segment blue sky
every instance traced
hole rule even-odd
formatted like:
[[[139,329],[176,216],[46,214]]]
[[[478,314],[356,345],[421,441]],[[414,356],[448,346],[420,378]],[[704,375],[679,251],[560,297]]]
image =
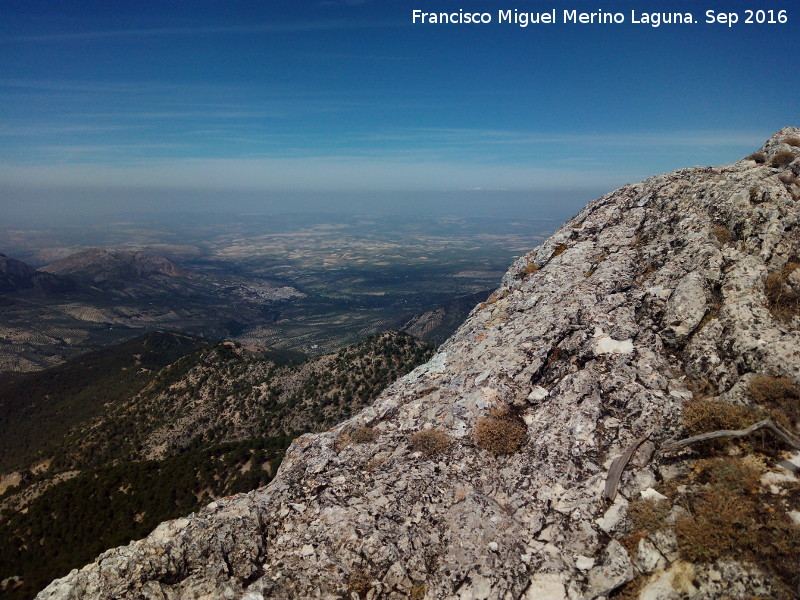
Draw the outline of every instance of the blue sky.
[[[630,181],[685,166],[731,162],[751,152],[779,127],[800,122],[800,81],[797,77],[800,10],[790,0],[761,3],[757,8],[787,11],[787,24],[704,24],[706,10],[744,13],[753,3],[657,1],[614,2],[394,0],[162,2],[137,1],[49,2],[1,0],[0,11],[0,207],[11,215],[111,211],[141,200],[142,210],[207,208],[222,203],[226,210],[360,209],[421,210],[438,202],[468,212],[489,205],[534,213],[562,197],[568,213],[596,195]],[[539,24],[526,27],[496,23],[499,9],[532,12],[570,9],[624,13],[691,11],[700,23],[685,26]],[[478,11],[491,13],[494,23],[483,25],[413,25],[411,10],[431,12]]]

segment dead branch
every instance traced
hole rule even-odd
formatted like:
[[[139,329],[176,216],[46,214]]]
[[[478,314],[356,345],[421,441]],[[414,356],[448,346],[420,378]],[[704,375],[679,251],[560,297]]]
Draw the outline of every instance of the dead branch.
[[[768,429],[777,437],[790,446],[795,449],[800,450],[800,440],[782,426],[776,423],[771,419],[766,419],[753,424],[746,429],[738,430],[719,430],[701,434],[666,444],[662,447],[662,451],[667,452],[672,452],[696,443],[717,439],[727,439],[744,437],[760,429]]]
[[[635,440],[625,451],[625,452],[614,460],[610,466],[606,482],[603,496],[606,501],[611,502],[615,499],[622,474],[625,468],[640,445],[651,435],[647,434]]]

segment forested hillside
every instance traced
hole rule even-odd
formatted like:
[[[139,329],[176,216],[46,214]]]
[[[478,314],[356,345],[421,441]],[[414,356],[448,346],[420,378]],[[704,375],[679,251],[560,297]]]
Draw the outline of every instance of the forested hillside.
[[[96,352],[44,372],[5,377],[1,395],[12,409],[4,422],[7,431],[24,430],[3,439],[2,464],[15,468],[13,483],[0,498],[0,581],[15,576],[0,594],[14,599],[30,598],[48,582],[91,559],[105,549],[145,536],[159,522],[188,514],[215,499],[263,486],[272,479],[291,440],[303,432],[327,429],[366,405],[389,383],[430,357],[431,348],[404,333],[383,333],[332,354],[306,360],[296,353],[248,350],[230,341],[212,345],[174,334],[152,334],[108,350]]]

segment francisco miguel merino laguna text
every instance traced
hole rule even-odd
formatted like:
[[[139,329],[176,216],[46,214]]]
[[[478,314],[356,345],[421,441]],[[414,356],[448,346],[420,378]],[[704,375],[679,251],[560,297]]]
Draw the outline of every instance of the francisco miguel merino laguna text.
[[[533,24],[555,24],[560,22],[568,24],[619,24],[628,22],[632,24],[645,24],[655,27],[665,24],[692,24],[696,22],[691,12],[638,12],[632,9],[629,22],[624,13],[599,10],[588,12],[579,12],[575,10],[564,9],[561,13],[562,21],[558,20],[559,14],[556,9],[542,12],[525,12],[515,9],[511,10],[498,10],[496,23],[506,23],[526,27]],[[469,12],[462,9],[455,12],[426,12],[414,9],[412,13],[412,24],[487,24],[495,22],[492,12]]]

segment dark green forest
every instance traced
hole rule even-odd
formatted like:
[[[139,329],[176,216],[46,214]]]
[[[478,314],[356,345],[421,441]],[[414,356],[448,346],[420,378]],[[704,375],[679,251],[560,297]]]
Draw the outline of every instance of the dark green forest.
[[[5,597],[17,599],[30,598],[53,579],[91,561],[104,550],[144,537],[160,522],[188,514],[216,498],[258,488],[269,483],[293,437],[287,435],[233,443],[218,444],[209,448],[195,449],[180,456],[162,461],[146,461],[123,463],[86,472],[54,486],[29,504],[25,513],[4,511],[0,528],[0,562],[5,572],[24,576],[24,584],[16,590],[6,592]]]
[[[66,433],[72,428],[100,414],[109,406],[127,399],[142,389],[159,370],[187,354],[208,345],[202,339],[186,335],[166,332],[152,332],[118,345],[86,354],[49,369],[30,373],[0,373],[0,473],[28,465],[46,452],[52,452]]]

